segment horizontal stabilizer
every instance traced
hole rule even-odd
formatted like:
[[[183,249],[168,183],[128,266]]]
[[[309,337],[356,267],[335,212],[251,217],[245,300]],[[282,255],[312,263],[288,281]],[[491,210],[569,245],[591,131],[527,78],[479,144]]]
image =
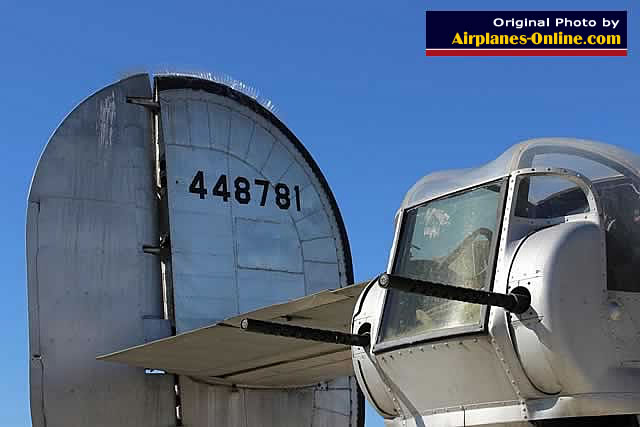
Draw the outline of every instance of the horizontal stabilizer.
[[[292,325],[348,332],[356,300],[366,283],[361,283],[331,291],[325,291],[288,302],[271,306],[230,318],[222,322],[170,337],[98,357],[99,360],[122,363],[143,368],[158,369],[172,373],[196,377],[206,381],[252,386],[279,387],[302,386],[353,374],[350,347],[286,337],[245,332],[239,327],[243,318],[272,321]]]

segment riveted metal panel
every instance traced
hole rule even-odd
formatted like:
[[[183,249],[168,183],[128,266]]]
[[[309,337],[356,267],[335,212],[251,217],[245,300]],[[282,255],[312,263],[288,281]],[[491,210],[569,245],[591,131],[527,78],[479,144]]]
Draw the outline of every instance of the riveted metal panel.
[[[226,319],[221,323],[99,357],[104,360],[142,367],[151,367],[173,373],[210,378],[228,385],[235,384],[244,387],[283,387],[302,386],[352,373],[350,348],[333,344],[251,333],[242,330],[239,325],[244,318],[281,322],[288,318],[288,324],[310,327],[321,327],[344,332],[348,331],[351,318],[358,295],[364,284],[360,284],[332,291],[325,291],[289,302],[275,305]],[[333,383],[334,387],[349,387],[349,380],[343,377]]]
[[[162,318],[162,300],[159,263],[155,257],[142,253],[142,245],[157,241],[157,217],[151,151],[150,115],[143,107],[125,103],[128,96],[150,97],[149,76],[142,74],[122,80],[97,92],[75,108],[53,134],[40,159],[31,185],[27,218],[27,261],[29,302],[31,406],[33,425],[38,427],[51,426],[169,426],[175,424],[173,384],[169,376],[145,376],[142,369],[95,361],[98,354],[159,337],[168,332],[166,325],[149,320]]]
[[[161,109],[162,144],[166,162],[168,208],[172,258],[173,284],[175,295],[176,330],[181,332],[228,317],[228,310],[210,310],[208,317],[200,318],[193,313],[194,300],[185,296],[183,283],[188,283],[189,295],[211,297],[212,293],[226,295],[235,288],[236,297],[232,304],[237,313],[327,289],[341,287],[351,282],[351,263],[346,235],[335,201],[319,170],[302,145],[279,120],[253,100],[227,87],[208,81],[184,77],[162,76],[156,78]],[[224,280],[186,279],[204,271],[211,277],[221,272]],[[196,180],[198,172],[202,172],[200,181]]]
[[[302,297],[322,290],[340,288],[353,282],[350,251],[345,229],[333,195],[319,169],[300,141],[270,112],[253,99],[228,87],[211,81],[182,76],[158,76],[155,81],[160,110],[160,143],[166,166],[166,202],[171,249],[171,279],[174,297],[175,326],[178,333],[210,324],[240,313]],[[222,386],[206,385],[206,378],[181,378],[184,420],[187,425],[275,426],[280,425],[360,425],[356,383],[350,378],[296,390],[241,391],[229,392]],[[306,377],[313,378],[315,366],[302,364],[288,373],[293,379],[296,368]],[[274,383],[272,378],[284,377],[276,366],[264,373],[264,384]],[[315,407],[315,396],[328,389],[336,389],[322,402],[326,407]],[[233,379],[240,383],[250,377],[239,372]],[[223,415],[212,411],[212,407],[221,408]],[[312,382],[320,381],[327,376],[319,375]],[[344,410],[344,401],[349,402],[349,411]],[[337,363],[328,356],[326,364]]]

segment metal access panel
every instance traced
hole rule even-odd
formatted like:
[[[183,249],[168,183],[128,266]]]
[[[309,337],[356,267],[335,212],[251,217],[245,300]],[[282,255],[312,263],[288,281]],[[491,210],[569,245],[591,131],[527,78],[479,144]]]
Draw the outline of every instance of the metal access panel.
[[[353,283],[351,257],[345,228],[334,198],[322,173],[303,145],[278,118],[254,99],[225,85],[193,77],[169,75],[155,77],[155,99],[159,105],[158,150],[163,184],[167,188],[162,201],[168,220],[166,233],[171,253],[167,265],[167,290],[173,297],[173,318],[177,333],[187,332],[242,313],[329,289],[335,289]],[[256,390],[249,387],[217,385],[219,378],[194,375],[180,377],[180,394],[183,422],[187,425],[241,426],[349,426],[364,425],[363,400],[353,377],[344,377],[325,383],[287,389]]]
[[[161,163],[166,166],[166,176],[172,279],[176,329],[178,333],[214,323],[238,314],[328,289],[333,289],[353,283],[350,254],[343,222],[332,194],[318,167],[300,141],[269,111],[252,98],[221,84],[206,80],[180,76],[156,76],[156,87],[161,113]]]
[[[83,101],[64,119],[47,144],[38,163],[29,192],[26,235],[30,353],[30,394],[32,422],[35,427],[57,426],[74,427],[175,426],[175,399],[173,378],[169,376],[146,376],[143,369],[95,361],[95,355],[171,335],[168,321],[163,320],[162,291],[159,259],[142,253],[142,244],[155,242],[158,235],[157,207],[151,140],[151,115],[142,107],[125,103],[128,96],[151,97],[149,76],[141,73],[106,87]]]

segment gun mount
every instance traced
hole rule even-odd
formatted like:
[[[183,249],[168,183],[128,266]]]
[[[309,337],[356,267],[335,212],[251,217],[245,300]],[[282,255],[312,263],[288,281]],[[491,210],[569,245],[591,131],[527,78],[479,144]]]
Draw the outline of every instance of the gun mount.
[[[270,335],[294,338],[342,345],[367,347],[370,343],[370,337],[367,335],[352,334],[336,331],[297,326],[246,318],[241,321],[241,327],[244,331]]]
[[[378,281],[379,286],[386,289],[390,288],[419,295],[435,297],[463,302],[501,307],[510,312],[517,314],[521,314],[528,310],[531,304],[531,296],[529,291],[523,287],[517,287],[507,294],[503,294],[499,293],[432,282],[387,274],[383,274]]]

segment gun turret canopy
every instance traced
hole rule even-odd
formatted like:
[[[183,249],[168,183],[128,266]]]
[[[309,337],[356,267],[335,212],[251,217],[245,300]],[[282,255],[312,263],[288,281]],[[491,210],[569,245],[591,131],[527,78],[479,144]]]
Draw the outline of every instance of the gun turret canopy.
[[[539,166],[565,168],[577,171],[592,180],[622,175],[629,178],[640,179],[640,156],[615,146],[587,140],[570,138],[541,138],[524,141],[511,147],[496,159],[480,167],[439,171],[426,175],[411,188],[402,202],[402,208],[416,205],[428,200],[505,176],[516,170]]]
[[[521,425],[532,421],[537,425],[584,425],[592,420],[579,417],[603,416],[596,423],[615,426],[637,425],[636,416],[640,411],[640,385],[636,371],[640,357],[637,322],[633,319],[640,306],[640,157],[617,147],[580,139],[542,138],[519,143],[485,166],[432,173],[419,180],[407,194],[397,214],[395,236],[386,275],[363,291],[351,332],[370,331],[371,348],[353,350],[354,371],[369,400],[391,426],[401,426],[410,416],[426,425]]]

